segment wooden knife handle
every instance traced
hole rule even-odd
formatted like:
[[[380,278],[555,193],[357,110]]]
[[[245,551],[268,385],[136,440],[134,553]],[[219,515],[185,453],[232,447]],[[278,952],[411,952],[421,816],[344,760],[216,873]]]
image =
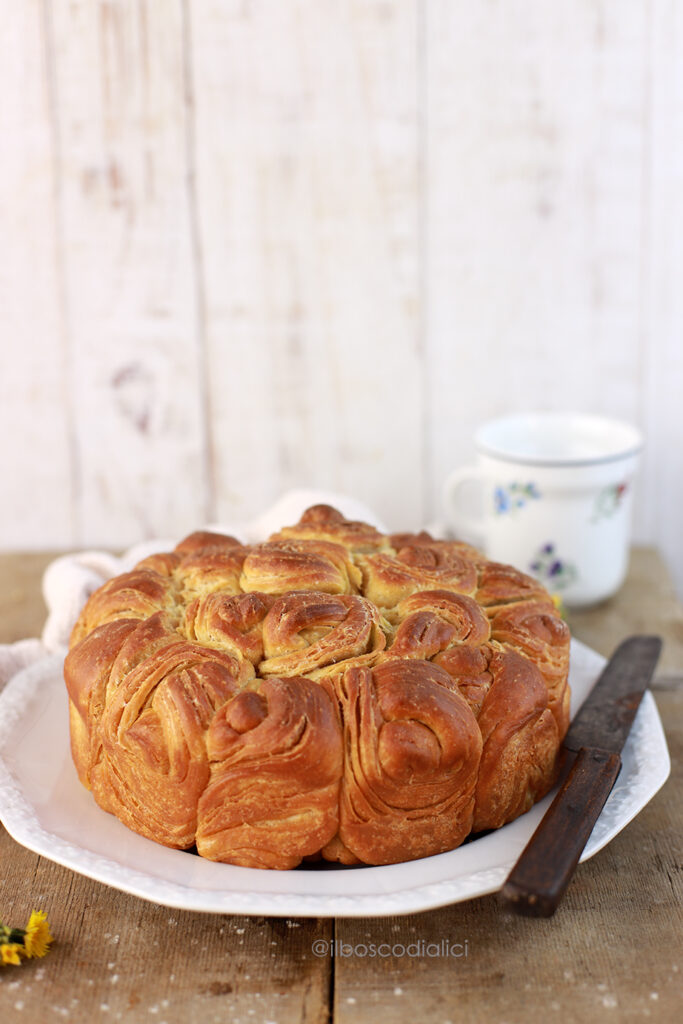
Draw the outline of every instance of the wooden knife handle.
[[[581,748],[568,775],[547,812],[525,848],[502,889],[502,900],[518,913],[538,917],[550,917],[555,911],[567,887],[585,846],[619,773],[621,762],[619,754],[595,748]]]

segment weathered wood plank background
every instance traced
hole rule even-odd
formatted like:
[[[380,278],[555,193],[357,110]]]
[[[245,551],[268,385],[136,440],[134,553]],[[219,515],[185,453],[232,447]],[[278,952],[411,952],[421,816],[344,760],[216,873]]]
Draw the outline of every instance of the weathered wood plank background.
[[[450,468],[472,457],[471,432],[486,417],[527,408],[596,410],[634,420],[649,439],[637,498],[636,537],[660,546],[683,590],[681,443],[683,439],[683,8],[674,0],[507,0],[21,0],[3,0],[0,42],[0,439],[0,548],[125,544],[152,534],[179,535],[201,522],[253,515],[290,485],[315,485],[356,494],[394,526],[418,524],[437,516],[441,484]]]

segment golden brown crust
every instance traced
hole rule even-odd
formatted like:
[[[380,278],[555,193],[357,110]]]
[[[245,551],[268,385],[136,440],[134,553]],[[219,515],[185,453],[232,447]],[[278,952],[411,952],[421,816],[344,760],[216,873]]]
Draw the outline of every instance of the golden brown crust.
[[[286,594],[293,590],[309,590],[332,594],[358,593],[361,578],[361,574],[347,549],[339,544],[324,540],[264,542],[252,548],[244,561],[240,581],[241,590],[245,592],[256,591],[279,595]]]
[[[186,848],[195,842],[197,802],[208,781],[208,763],[204,735],[216,711],[254,675],[252,666],[230,654],[187,642],[173,627],[173,621],[162,612],[143,622],[109,622],[74,647],[67,656],[65,670],[72,710],[87,730],[89,756],[86,763],[82,744],[79,748],[79,776],[92,790],[97,802],[138,832],[167,845]]]
[[[491,635],[493,639],[516,649],[541,670],[549,695],[549,706],[556,720],[560,736],[564,737],[569,724],[569,688],[567,682],[567,668],[569,656],[570,634],[567,625],[557,614],[553,605],[542,597],[499,606],[491,616]]]
[[[227,552],[236,547],[241,547],[241,542],[229,535],[208,531],[194,531],[175,546],[175,552],[183,556],[192,556],[207,552]]]
[[[80,642],[73,646],[65,662],[64,676],[70,701],[71,745],[72,754],[81,782],[90,789],[91,766],[99,760],[100,740],[99,725],[105,705],[107,685],[111,675],[112,668],[126,639],[139,625],[139,619],[117,619],[98,626]]]
[[[490,609],[528,599],[542,600],[549,604],[553,604],[549,594],[538,581],[511,566],[494,562],[480,562],[476,599],[481,606]]]
[[[483,747],[478,776],[473,827],[475,831],[500,827],[526,811],[547,793],[556,780],[559,739],[556,722],[548,706],[548,694],[539,670],[515,651],[496,647],[491,652],[489,667],[492,680],[477,719],[483,742]]]
[[[133,619],[144,620],[169,605],[174,599],[172,580],[151,569],[136,567],[133,571],[122,574],[109,580],[91,596],[82,611],[72,631],[70,642],[70,647],[87,636],[95,627],[117,619]]]
[[[534,580],[510,567],[491,563],[467,544],[434,540],[428,533],[383,535],[369,525],[348,520],[330,506],[316,506],[264,543],[246,547],[234,538],[202,530],[188,536],[173,551],[147,557],[132,571],[107,582],[88,601],[75,625],[65,666],[73,758],[80,778],[103,808],[143,835],[172,847],[196,847],[202,856],[246,866],[285,869],[321,856],[345,864],[387,864],[446,851],[460,844],[470,832],[501,826],[529,808],[554,784],[560,740],[567,728],[569,634],[547,592]]]
[[[212,591],[192,600],[186,611],[182,630],[188,638],[209,646],[213,646],[235,653],[257,665],[263,660],[263,622],[272,604],[272,596],[255,593],[243,593],[233,594],[220,591]]]
[[[214,717],[207,734],[207,748],[211,764],[210,779],[199,800],[199,820],[196,835],[198,853],[206,857],[250,867],[294,868],[304,856],[315,854],[334,836],[338,827],[339,788],[342,769],[342,740],[337,708],[325,689],[304,677],[262,679],[258,691],[242,691],[220,709]]]
[[[477,586],[477,567],[463,550],[463,545],[445,542],[420,543],[403,547],[394,554],[381,553],[359,558],[363,574],[363,594],[380,608],[392,609],[404,598],[419,590],[445,589],[458,593],[473,594]]]
[[[374,663],[387,644],[378,609],[364,598],[354,595],[330,595],[317,592],[293,591],[277,600],[272,606],[263,623],[264,660],[259,665],[260,675],[306,675],[312,678],[338,670],[339,662],[345,665]]]
[[[241,592],[241,579],[244,562],[250,552],[249,548],[237,544],[223,550],[210,548],[185,556],[180,562],[177,573],[184,589],[188,592],[204,594],[208,591],[218,591],[222,593],[237,594]]]
[[[419,591],[400,602],[395,609],[399,623],[388,657],[398,657],[432,659],[441,652],[455,646],[479,646],[490,638],[490,627],[488,618],[476,602],[468,596],[443,590]]]
[[[344,546],[354,553],[365,553],[389,548],[389,539],[367,523],[347,520],[339,511],[328,505],[320,504],[306,509],[298,524],[282,529],[270,537],[270,541],[299,539],[310,540],[327,540]]]
[[[394,863],[449,850],[460,844],[471,831],[476,781],[481,751],[481,736],[474,716],[447,673],[425,661],[390,660],[375,669],[350,668],[334,683],[342,711],[346,755],[340,805],[339,836],[345,848],[365,864]]]

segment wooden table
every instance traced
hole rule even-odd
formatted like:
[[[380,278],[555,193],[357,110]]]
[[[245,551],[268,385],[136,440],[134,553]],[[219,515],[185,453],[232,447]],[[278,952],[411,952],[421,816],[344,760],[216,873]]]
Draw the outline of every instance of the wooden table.
[[[571,615],[573,634],[606,655],[631,631],[657,631],[666,641],[654,692],[667,735],[673,766],[671,779],[636,819],[613,842],[579,869],[557,914],[550,921],[519,918],[502,911],[495,895],[408,917],[355,920],[251,918],[182,912],[152,905],[72,873],[18,846],[0,827],[1,918],[20,925],[35,905],[46,910],[57,940],[48,958],[0,969],[0,1017],[35,1022],[67,1021],[224,1022],[340,1022],[413,1021],[562,1022],[647,1018],[658,1021],[678,1020],[683,991],[683,959],[680,955],[681,893],[683,690],[683,614],[661,560],[653,549],[634,549],[628,580],[618,597],[596,609]],[[40,576],[51,555],[0,555],[0,642],[39,633],[45,612],[40,593]],[[346,944],[438,942],[467,943],[466,958],[411,958],[315,957],[312,942],[334,939]]]

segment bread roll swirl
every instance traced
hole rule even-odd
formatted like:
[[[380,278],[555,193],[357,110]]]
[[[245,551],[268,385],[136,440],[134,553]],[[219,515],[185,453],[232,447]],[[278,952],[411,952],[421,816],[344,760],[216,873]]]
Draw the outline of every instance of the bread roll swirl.
[[[260,675],[306,675],[313,679],[337,670],[338,663],[367,664],[376,660],[376,656],[386,647],[386,640],[377,608],[366,599],[353,595],[328,595],[317,592],[295,591],[280,598],[273,604],[263,623],[264,660],[259,665]]]
[[[431,659],[441,652],[456,645],[479,646],[490,638],[490,627],[488,618],[474,600],[468,596],[441,590],[417,592],[399,603],[395,611],[400,622],[388,656],[397,657]]]
[[[419,590],[446,589],[465,594],[473,594],[477,586],[477,570],[475,564],[465,555],[462,545],[445,542],[434,542],[409,545],[402,548],[394,554],[381,553],[359,558],[363,573],[363,594],[381,608],[390,609],[396,606],[402,599]]]
[[[243,592],[256,591],[272,594],[285,594],[293,590],[311,590],[334,594],[357,593],[362,577],[349,552],[343,546],[329,541],[308,540],[267,542],[256,546],[250,551],[243,564],[240,585]]]
[[[137,567],[132,571],[110,579],[91,596],[75,625],[70,638],[70,647],[87,636],[97,626],[119,619],[129,619],[144,620],[161,610],[173,604],[177,595],[177,587],[173,579],[150,569]]]
[[[494,644],[491,649],[488,669],[492,680],[483,701],[477,719],[483,742],[483,747],[478,776],[473,827],[476,831],[500,827],[526,811],[549,790],[556,778],[559,740],[557,724],[548,704],[548,693],[539,670],[516,652]]]
[[[76,757],[81,779],[86,780],[99,804],[140,833],[170,846],[185,848],[195,841],[198,799],[208,782],[208,762],[204,735],[216,711],[254,675],[252,666],[224,652],[189,643],[173,628],[173,622],[163,613],[157,613],[141,624],[121,621],[106,624],[79,644],[66,661],[66,678],[73,707],[89,726]],[[100,661],[103,647],[107,654],[105,672],[91,673],[83,669],[89,660]],[[92,687],[83,683],[91,677]]]
[[[459,845],[471,830],[474,805],[474,795],[481,752],[481,735],[473,714],[446,672],[428,663],[398,660],[386,662],[375,669],[350,668],[333,683],[342,709],[346,754],[340,804],[339,839],[363,863],[393,863],[447,850]]]
[[[569,725],[569,691],[566,668],[569,656],[570,630],[543,596],[498,607],[490,617],[492,638],[517,650],[539,668],[549,693],[549,706],[556,720],[560,733],[564,735]]]
[[[244,690],[231,699],[216,713],[207,734],[206,743],[210,760],[210,778],[199,800],[196,837],[199,855],[244,866],[283,869],[294,867],[306,856],[320,850],[336,833],[338,826],[339,789],[343,760],[341,729],[336,706],[325,689],[305,677],[275,678],[261,680],[256,691]]]
[[[205,645],[227,650],[257,665],[263,659],[263,622],[272,603],[271,596],[256,593],[238,594],[212,591],[193,600],[187,607],[183,625],[185,634],[192,640],[196,640]]]
[[[348,520],[337,510],[328,505],[320,504],[306,510],[298,524],[284,528],[270,537],[271,541],[298,539],[330,541],[342,545],[355,554],[372,552],[391,547],[389,539],[375,528],[366,523]]]

